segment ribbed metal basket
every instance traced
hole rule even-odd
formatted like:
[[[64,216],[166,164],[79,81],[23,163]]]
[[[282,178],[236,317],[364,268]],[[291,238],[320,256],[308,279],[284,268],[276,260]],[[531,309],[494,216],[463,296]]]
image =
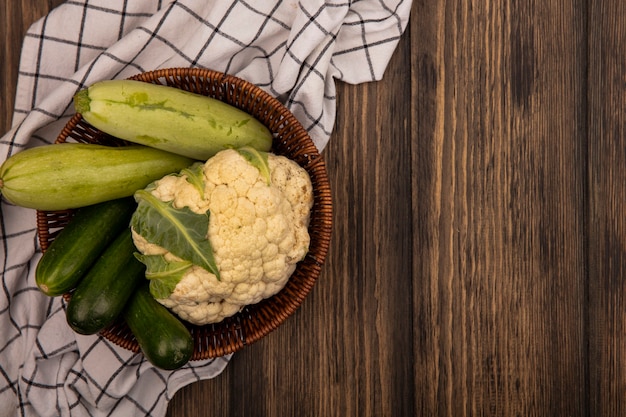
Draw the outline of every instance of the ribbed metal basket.
[[[192,360],[201,360],[230,354],[262,338],[275,329],[297,310],[317,280],[328,251],[332,225],[332,198],[325,163],[307,132],[289,110],[276,99],[254,85],[242,79],[211,70],[192,68],[171,68],[142,73],[130,78],[141,81],[167,85],[219,99],[251,114],[268,127],[274,135],[272,152],[292,158],[309,173],[313,184],[314,198],[309,231],[311,237],[310,248],[304,260],[300,262],[284,288],[277,294],[257,304],[248,306],[235,315],[219,323],[199,326],[185,322],[194,338],[195,348]],[[126,146],[125,142],[105,134],[84,121],[80,114],[75,114],[64,127],[57,139],[57,143],[68,141],[116,146]],[[47,249],[56,235],[72,218],[73,210],[59,211],[37,211],[38,236],[43,252]],[[136,352],[140,350],[134,336],[124,321],[120,320],[101,332],[103,336],[121,347]]]

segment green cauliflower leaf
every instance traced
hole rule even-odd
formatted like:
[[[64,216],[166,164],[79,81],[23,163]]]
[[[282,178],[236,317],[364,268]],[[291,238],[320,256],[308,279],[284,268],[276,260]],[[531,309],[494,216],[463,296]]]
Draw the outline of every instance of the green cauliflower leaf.
[[[164,202],[151,194],[149,188],[135,192],[135,198],[138,204],[137,208],[131,219],[131,225],[134,230],[149,242],[157,245],[167,250],[178,257],[201,267],[214,274],[220,280],[219,272],[214,257],[212,246],[207,236],[210,213],[208,212],[201,214],[195,213],[187,207],[179,209],[173,207],[172,202]]]
[[[167,298],[174,292],[175,288],[189,268],[194,265],[190,262],[185,260],[179,261],[167,261],[163,255],[144,255],[140,253],[135,253],[135,257],[146,266],[146,277],[150,282],[150,292],[156,298]]]

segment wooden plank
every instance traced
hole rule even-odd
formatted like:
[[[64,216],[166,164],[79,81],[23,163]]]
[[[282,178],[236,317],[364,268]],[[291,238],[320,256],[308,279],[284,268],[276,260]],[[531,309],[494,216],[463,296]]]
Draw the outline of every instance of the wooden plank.
[[[589,1],[589,116],[588,120],[589,196],[588,229],[589,251],[589,330],[590,400],[592,416],[617,416],[626,414],[626,212],[624,204],[626,200],[626,74],[623,67],[626,62],[626,4],[622,1]]]
[[[584,313],[585,291],[585,213],[584,134],[585,20],[583,1],[419,2],[412,19],[419,32],[412,35],[414,100],[419,108],[414,127],[419,140],[413,150],[414,177],[415,285],[417,363],[416,367],[417,405],[415,415],[461,416],[478,415],[509,416],[584,415],[588,407],[584,382],[586,378]]]

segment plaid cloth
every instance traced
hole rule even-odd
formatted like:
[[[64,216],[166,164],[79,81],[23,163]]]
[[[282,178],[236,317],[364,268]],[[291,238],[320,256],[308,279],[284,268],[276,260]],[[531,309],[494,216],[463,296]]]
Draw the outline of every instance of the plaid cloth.
[[[248,1],[74,0],[66,2],[32,25],[24,40],[20,65],[13,128],[0,139],[0,161],[26,148],[52,143],[73,112],[72,97],[77,90],[98,80],[124,78],[143,71],[172,67],[203,67],[232,74],[253,82],[281,100],[307,128],[319,149],[323,149],[329,139],[335,119],[335,80],[356,83],[380,80],[407,22],[411,6],[411,0],[347,1]],[[216,377],[225,367],[231,357],[192,362],[178,370],[165,372],[150,365],[141,354],[131,354],[99,336],[79,336],[71,331],[65,321],[65,305],[61,297],[47,298],[35,288],[33,272],[41,254],[36,235],[35,211],[13,206],[3,200],[1,204],[0,259],[3,269],[0,303],[0,416],[95,416],[160,416],[165,414],[168,401],[180,387],[198,380]]]

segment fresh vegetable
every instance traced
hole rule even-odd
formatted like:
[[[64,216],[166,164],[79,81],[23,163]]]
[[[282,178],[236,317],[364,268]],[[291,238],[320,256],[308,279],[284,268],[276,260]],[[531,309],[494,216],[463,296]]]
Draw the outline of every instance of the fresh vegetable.
[[[58,234],[42,256],[37,265],[35,275],[36,283],[42,292],[50,296],[56,296],[66,293],[75,288],[77,284],[91,266],[105,249],[123,230],[128,229],[131,216],[137,206],[132,196],[120,199],[112,200],[85,207],[78,209],[70,221]]]
[[[63,143],[32,148],[22,151],[8,158],[0,167],[0,192],[10,202],[20,206],[42,210],[59,210],[76,208],[133,195],[136,190],[143,188],[152,181],[173,172],[177,172],[193,163],[192,159],[160,150],[138,145],[122,147],[110,147],[91,144]]]
[[[85,120],[97,128],[118,138],[180,154],[199,160],[206,160],[220,150],[247,145],[265,151],[269,150],[272,144],[272,136],[269,130],[251,115],[235,107],[216,99],[172,87],[131,80],[109,80],[97,82],[78,92],[74,99],[75,108]]]
[[[197,163],[178,174],[168,175],[134,194],[139,205],[130,222],[135,245],[140,253],[136,256],[146,265],[146,276],[150,281],[150,291],[156,299],[186,321],[199,325],[217,322],[235,314],[245,305],[256,303],[275,294],[283,288],[299,262],[306,255],[310,241],[308,227],[313,198],[312,184],[307,172],[293,161],[285,157],[247,148],[221,151],[205,163]]]
[[[147,285],[140,285],[131,298],[123,314],[125,320],[134,335],[141,350],[150,363],[162,369],[171,370],[179,368],[186,364],[192,357],[194,349],[193,340],[189,331],[181,321],[151,296]]]
[[[130,230],[126,228],[108,247],[80,282],[72,294],[67,306],[66,317],[68,323],[73,330],[81,334],[95,334],[112,324],[125,308],[127,302],[145,276],[145,267],[133,255],[135,249],[131,235]]]

